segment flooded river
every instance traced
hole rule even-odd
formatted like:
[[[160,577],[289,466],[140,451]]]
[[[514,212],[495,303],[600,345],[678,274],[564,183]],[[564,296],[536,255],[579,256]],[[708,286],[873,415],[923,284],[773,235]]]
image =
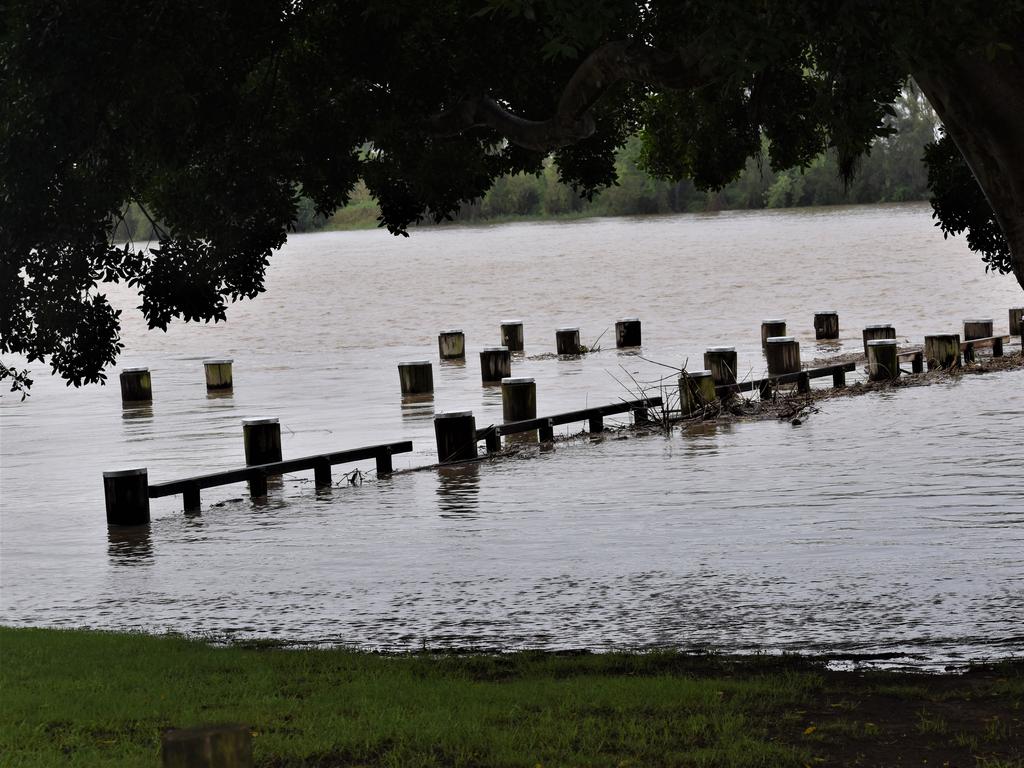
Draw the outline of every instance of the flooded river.
[[[706,346],[735,345],[743,376],[765,372],[758,329],[762,318],[785,317],[805,360],[857,350],[865,324],[893,323],[899,338],[919,343],[925,333],[957,332],[964,317],[991,317],[1005,334],[1008,309],[1024,299],[1011,277],[988,274],[961,240],[944,241],[923,204],[420,230],[404,240],[376,231],[295,236],[271,262],[266,295],[231,308],[228,322],[147,333],[127,290],[109,292],[125,309],[123,367],[148,365],[153,378],[153,407],[122,410],[117,384],[71,391],[39,369],[30,399],[1,398],[0,623],[197,633],[218,638],[259,637],[379,648],[476,647],[594,648],[667,646],[881,656],[928,666],[1024,653],[1024,373],[1017,371],[828,402],[804,424],[765,422],[690,428],[667,436],[580,438],[538,455],[374,478],[372,461],[336,469],[334,490],[316,493],[310,474],[288,476],[264,503],[251,503],[240,484],[204,491],[202,515],[185,517],[178,497],[155,500],[149,531],[107,534],[101,477],[103,470],[146,465],[153,483],[242,465],[241,419],[256,416],[280,417],[285,458],[395,440],[413,440],[414,452],[395,457],[396,471],[434,462],[433,411],[474,410],[478,426],[501,421],[500,390],[480,386],[478,350],[498,343],[498,322],[511,316],[525,321],[526,358],[513,358],[513,375],[536,378],[540,415],[614,402],[670,371],[655,362],[698,369]],[[433,359],[436,393],[432,403],[402,404],[396,364]],[[555,327],[572,326],[602,351],[579,359],[553,359]],[[207,396],[201,360],[234,358],[234,394]],[[643,319],[643,358],[614,350],[614,320],[630,315]],[[467,364],[439,364],[436,333],[452,326],[466,330]],[[840,312],[841,342],[816,345],[811,320],[821,308]],[[340,473],[359,467],[364,483],[348,486]]]

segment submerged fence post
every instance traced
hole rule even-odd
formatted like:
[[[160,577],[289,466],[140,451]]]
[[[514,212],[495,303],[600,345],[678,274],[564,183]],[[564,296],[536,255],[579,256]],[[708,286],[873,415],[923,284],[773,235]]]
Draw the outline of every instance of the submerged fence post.
[[[705,352],[703,358],[705,369],[710,372],[716,386],[727,385],[734,385],[738,382],[736,373],[737,365],[737,355],[735,347],[709,347]]]
[[[465,337],[462,329],[452,329],[439,332],[438,338],[439,352],[441,360],[446,360],[465,359]]]
[[[814,323],[815,335],[817,340],[834,340],[839,338],[839,320],[837,311],[820,311],[815,313],[813,323]]]
[[[204,365],[206,385],[207,390],[212,391],[233,389],[233,373],[232,368],[233,360],[229,359],[218,359],[216,360],[205,360]]]
[[[431,361],[408,361],[398,363],[398,370],[400,378],[401,394],[406,395],[432,394],[434,390]]]
[[[937,334],[925,336],[923,353],[928,371],[937,368],[943,369],[956,368],[961,367],[961,340],[959,334]]]
[[[500,329],[501,345],[507,347],[510,352],[524,352],[524,325],[522,320],[515,319],[501,321]]]
[[[511,376],[511,354],[506,346],[485,348],[480,353],[481,374],[482,384],[495,384],[500,383],[502,379]]]
[[[581,351],[579,327],[564,327],[556,329],[556,352],[560,355],[571,355],[575,356],[579,355]]]
[[[439,461],[443,463],[477,458],[476,422],[471,410],[461,412],[445,412],[436,414],[434,420],[435,432]]]
[[[617,348],[621,348],[640,347],[642,338],[641,331],[641,322],[639,318],[633,317],[623,318],[616,322],[616,344]]]
[[[864,354],[867,359],[868,353],[868,345],[870,341],[880,339],[895,339],[896,335],[894,327],[890,324],[867,325],[863,330],[863,338]]]
[[[799,343],[794,337],[768,337],[766,344],[765,351],[769,376],[774,376],[801,371]]]
[[[119,376],[122,401],[128,403],[152,401],[152,395],[151,376],[148,368],[141,367],[123,369]]]
[[[280,424],[277,417],[246,419],[242,421],[245,460],[247,466],[266,464],[281,461],[282,457]]]
[[[867,342],[868,346],[868,376],[871,381],[894,380],[900,376],[897,343],[895,339],[875,339]]]
[[[103,472],[104,490],[107,524],[115,526],[136,526],[145,525],[150,522],[150,510],[148,484],[148,471],[145,467]]]
[[[963,325],[965,341],[990,337],[994,335],[993,331],[994,323],[993,319],[970,319],[964,321]]]
[[[762,347],[767,347],[767,338],[774,337],[782,337],[786,336],[786,321],[783,319],[767,319],[762,321],[761,326],[761,337]]]
[[[1014,336],[1021,336],[1024,332],[1021,328],[1024,328],[1024,307],[1018,307],[1009,309],[1009,335]]]
[[[717,398],[714,379],[711,371],[707,370],[689,372],[683,371],[678,381],[680,404],[680,409],[684,415],[690,415],[715,402]]]
[[[503,419],[506,423],[531,419],[535,419],[537,415],[536,384],[533,378],[521,377],[517,378],[507,377],[501,380],[502,390]]]

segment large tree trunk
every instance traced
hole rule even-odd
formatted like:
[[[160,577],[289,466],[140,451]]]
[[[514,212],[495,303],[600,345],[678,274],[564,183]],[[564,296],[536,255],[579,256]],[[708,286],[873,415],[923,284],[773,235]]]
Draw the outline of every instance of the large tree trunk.
[[[957,145],[987,198],[1009,243],[1014,274],[1024,288],[1024,89],[1024,55],[1020,50],[1006,51],[1000,49],[990,58],[983,52],[953,54],[947,57],[912,64],[913,75],[943,122],[949,135]]]

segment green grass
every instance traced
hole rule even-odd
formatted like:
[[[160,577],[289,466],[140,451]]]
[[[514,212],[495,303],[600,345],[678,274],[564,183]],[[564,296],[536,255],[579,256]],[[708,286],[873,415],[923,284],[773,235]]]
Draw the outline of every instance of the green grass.
[[[966,692],[948,675],[926,685],[884,674],[885,695],[871,693],[879,681],[864,672],[844,676],[795,657],[758,657],[746,659],[665,652],[597,654],[375,654],[342,650],[287,650],[268,645],[224,648],[182,638],[93,632],[0,628],[0,766],[158,766],[160,733],[164,728],[238,722],[251,729],[257,766],[509,766],[790,766],[847,764],[842,755],[869,754],[879,743],[957,749],[992,766],[1020,766],[1020,667],[1011,667],[970,683]],[[949,724],[931,711],[947,702],[957,715]],[[984,710],[963,709],[968,701],[986,701]]]
[[[185,639],[85,632],[1,629],[3,708],[0,741],[3,765],[157,765],[160,729],[223,722],[245,723],[253,731],[257,764],[280,766],[317,765],[450,766],[623,765],[703,765],[724,766],[803,765],[802,750],[774,743],[766,735],[769,716],[775,708],[795,703],[816,681],[816,675],[766,671],[743,681],[723,677],[694,678],[687,669],[705,663],[674,654],[557,656],[534,654],[507,656],[382,656],[338,650],[265,650],[212,647]]]

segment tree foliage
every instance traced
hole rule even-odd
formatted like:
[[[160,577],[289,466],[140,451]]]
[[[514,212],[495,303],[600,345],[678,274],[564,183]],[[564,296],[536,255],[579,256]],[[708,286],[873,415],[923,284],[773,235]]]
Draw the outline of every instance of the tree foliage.
[[[345,202],[360,179],[380,203],[382,225],[400,235],[415,221],[447,219],[505,175],[538,172],[551,150],[562,180],[587,199],[616,180],[615,151],[632,133],[643,131],[645,165],[662,177],[716,189],[736,178],[767,136],[772,169],[807,166],[826,149],[834,153],[846,179],[874,140],[889,133],[885,120],[908,72],[963,52],[1015,58],[1024,0],[909,0],[903,4],[872,0],[689,0],[682,2],[531,0],[399,0],[340,3],[305,0],[198,0],[186,4],[160,0],[10,0],[0,13],[0,352],[45,360],[72,385],[99,381],[120,350],[119,317],[99,290],[103,282],[126,281],[139,289],[146,322],[158,329],[175,320],[223,320],[228,303],[260,293],[269,257],[300,218],[300,193],[313,202],[312,216],[328,214]],[[112,234],[132,202],[159,226],[153,248],[133,249],[113,244]],[[0,374],[23,387],[28,375],[5,365]]]

